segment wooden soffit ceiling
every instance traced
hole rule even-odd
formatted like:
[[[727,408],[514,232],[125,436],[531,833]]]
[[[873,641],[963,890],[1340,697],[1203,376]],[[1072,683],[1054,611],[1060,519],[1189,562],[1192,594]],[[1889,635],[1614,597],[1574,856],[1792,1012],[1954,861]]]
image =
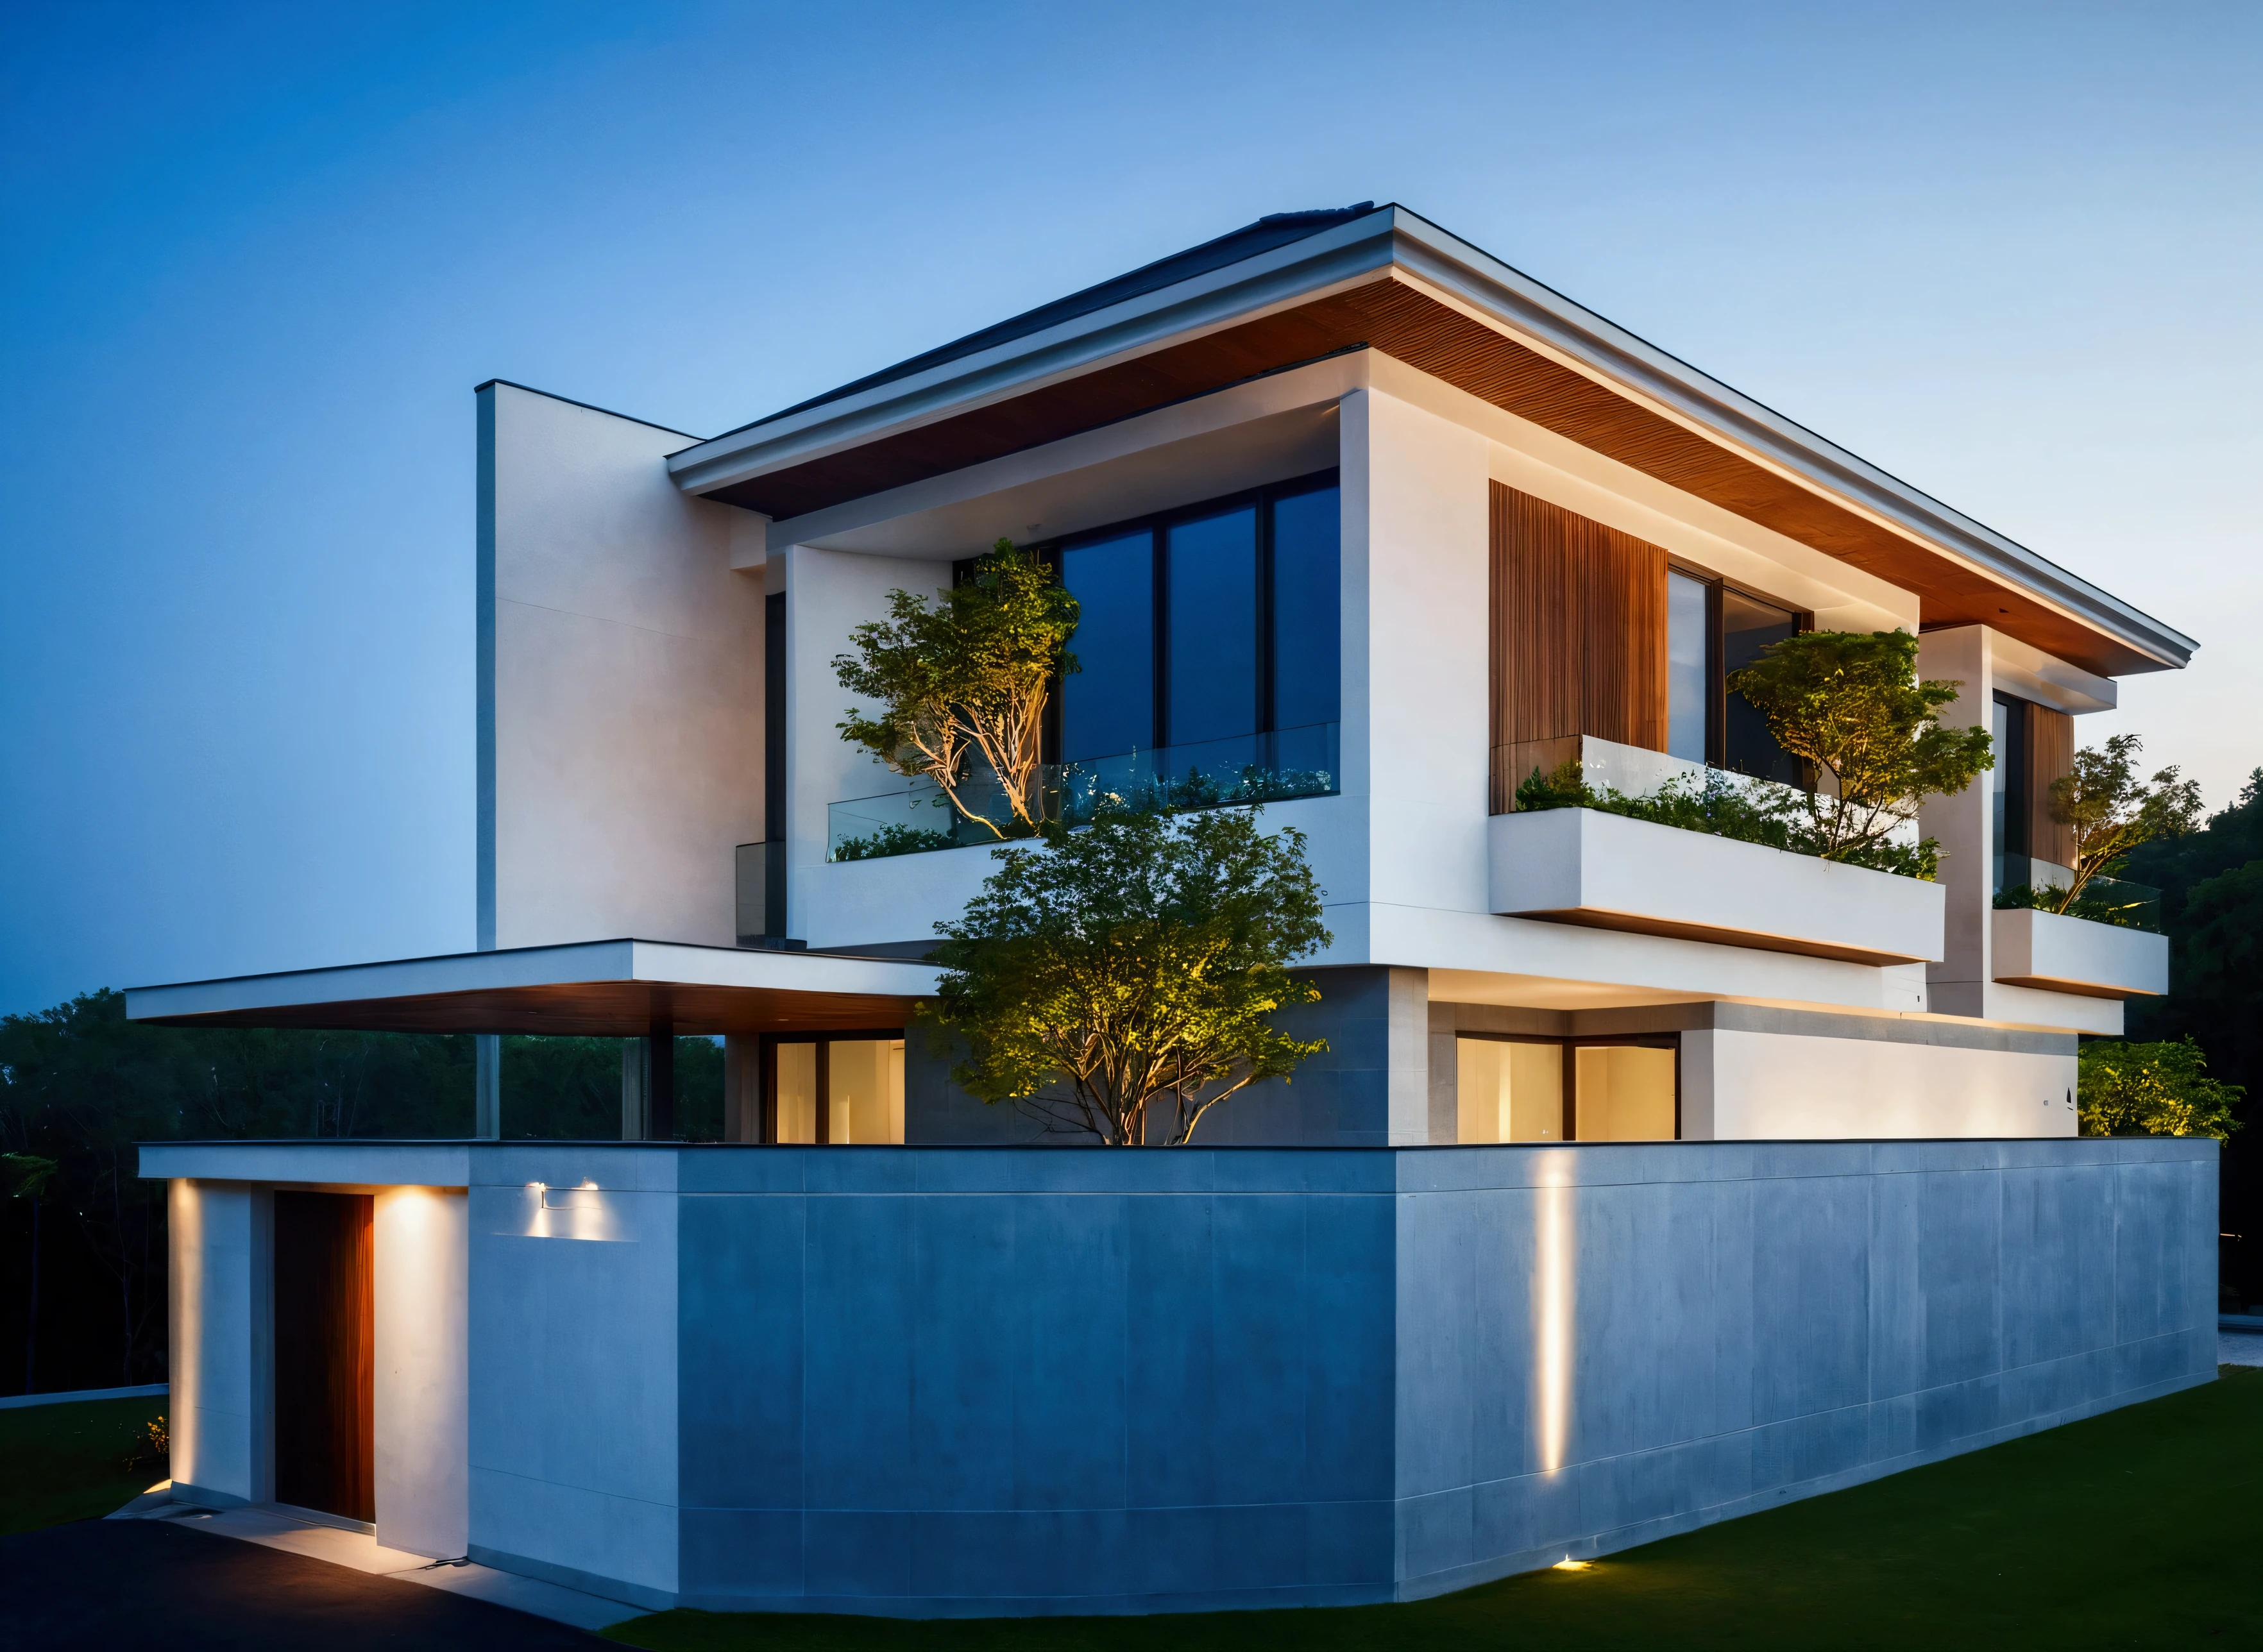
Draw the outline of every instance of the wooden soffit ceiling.
[[[608,981],[536,985],[323,1002],[149,1019],[153,1024],[195,1028],[293,1028],[311,1029],[629,1037],[647,1035],[662,1021],[680,1035],[871,1030],[905,1027],[915,1000],[903,997],[630,981]]]
[[[1926,547],[1640,405],[1386,274],[1373,282],[850,449],[715,489],[708,496],[783,520],[1071,436],[1247,379],[1350,349],[1372,348],[1620,462],[1919,595],[1925,628],[1985,623],[2083,668],[2105,676],[2158,668],[2160,662],[1940,552]]]

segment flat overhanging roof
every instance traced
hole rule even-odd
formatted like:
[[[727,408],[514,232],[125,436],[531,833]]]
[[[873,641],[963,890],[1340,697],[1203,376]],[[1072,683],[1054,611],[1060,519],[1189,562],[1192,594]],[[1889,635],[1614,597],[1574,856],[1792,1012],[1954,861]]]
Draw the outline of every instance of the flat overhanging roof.
[[[915,999],[935,992],[936,970],[918,963],[800,952],[729,949],[624,939],[464,954],[128,989],[128,1020],[181,1027],[297,1028],[336,1030],[640,1036],[664,1020],[681,1035],[873,1029],[905,1025]]]
[[[1375,349],[1619,462],[1918,594],[1924,628],[1985,624],[2094,674],[2108,676],[2183,667],[2197,645],[2169,626],[1642,340],[1396,205],[1267,220],[671,455],[668,465],[680,489],[767,514],[789,544],[795,519],[1337,353]]]

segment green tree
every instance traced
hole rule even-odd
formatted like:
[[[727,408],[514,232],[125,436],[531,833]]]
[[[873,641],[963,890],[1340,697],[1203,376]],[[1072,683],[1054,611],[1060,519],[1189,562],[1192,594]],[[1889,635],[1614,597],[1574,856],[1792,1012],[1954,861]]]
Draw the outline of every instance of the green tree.
[[[851,709],[838,726],[844,739],[868,750],[897,774],[933,780],[960,814],[1004,838],[1009,824],[1032,833],[1042,812],[1033,783],[1040,758],[1043,711],[1053,680],[1079,667],[1066,646],[1078,622],[1079,605],[1046,567],[1002,537],[933,609],[923,597],[899,589],[889,594],[889,619],[860,624],[850,633],[857,653],[836,656],[833,663],[842,686],[880,708],[873,716]],[[961,795],[977,756],[997,779],[1013,819],[1001,826],[970,805]]]
[[[2188,1037],[2173,1042],[2135,1043],[2101,1040],[2085,1044],[2079,1054],[2079,1111],[2081,1132],[2087,1136],[2213,1136],[2222,1142],[2242,1126],[2231,1115],[2245,1093],[2240,1086],[2223,1084],[2208,1076],[2205,1054],[2194,1041]]]
[[[1991,765],[1991,737],[1983,728],[1944,728],[1938,721],[1938,709],[1959,697],[1960,682],[1917,679],[1918,638],[1904,631],[1866,632],[1818,631],[1798,634],[1771,646],[1753,664],[1728,675],[1725,685],[1760,711],[1782,750],[1814,767],[1821,783],[1802,801],[1809,851],[1835,862],[1874,860],[1895,829],[1916,819],[1924,797],[1959,793]],[[1928,868],[1938,850],[1928,839],[1915,854]]]
[[[1206,1114],[1256,1080],[1288,1075],[1326,1041],[1293,1039],[1271,1024],[1276,1010],[1318,1000],[1319,990],[1288,967],[1330,941],[1299,832],[1262,833],[1251,809],[1178,817],[1153,813],[1105,814],[1087,829],[1048,826],[1044,847],[996,850],[997,869],[958,921],[939,925],[942,984],[924,1018],[963,1041],[966,1053],[952,1077],[984,1102],[1016,1104],[1054,1130],[1088,1134],[1109,1146],[1186,1144]]]
[[[2113,876],[2130,852],[2146,842],[2193,833],[2203,809],[2197,783],[2181,778],[2173,764],[2144,781],[2136,776],[2135,761],[2143,743],[2135,734],[2112,736],[2102,748],[2084,748],[2076,754],[2071,773],[2054,781],[2050,788],[2052,816],[2071,829],[2075,848],[2072,882],[2067,889],[2049,891],[2055,900],[2048,908],[2063,913],[2073,906],[2093,876]]]

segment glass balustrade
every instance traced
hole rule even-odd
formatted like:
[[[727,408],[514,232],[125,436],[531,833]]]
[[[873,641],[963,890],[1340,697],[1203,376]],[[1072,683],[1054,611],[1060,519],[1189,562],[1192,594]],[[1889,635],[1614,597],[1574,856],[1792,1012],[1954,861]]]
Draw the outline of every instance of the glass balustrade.
[[[1037,774],[1032,816],[1082,825],[1105,811],[1148,808],[1182,811],[1331,795],[1340,790],[1340,724],[1330,723],[1045,766]],[[932,781],[910,781],[877,795],[834,803],[828,806],[828,859],[838,862],[985,844],[1027,833],[995,776],[985,769],[958,787],[958,807]]]

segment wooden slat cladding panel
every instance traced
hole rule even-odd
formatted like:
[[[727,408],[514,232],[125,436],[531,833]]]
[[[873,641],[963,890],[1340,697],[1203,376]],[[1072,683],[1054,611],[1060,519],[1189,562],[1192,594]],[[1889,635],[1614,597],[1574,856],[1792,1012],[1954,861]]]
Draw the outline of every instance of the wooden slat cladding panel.
[[[2028,844],[2031,855],[2057,865],[2071,868],[2075,852],[2072,828],[2052,816],[2051,783],[2072,772],[2076,733],[2071,715],[2032,703],[2028,707]]]
[[[1510,810],[1515,787],[1536,768],[1546,773],[1574,755],[1582,734],[1663,751],[1667,734],[1666,552],[1660,548],[1496,482],[1491,485],[1489,581],[1489,807],[1495,814]]]
[[[1104,425],[1254,376],[1362,345],[1377,349],[1517,415],[1918,594],[1927,626],[1985,623],[2103,675],[2158,667],[2136,651],[1633,401],[1386,274],[1370,283],[966,412],[715,490],[710,496],[784,519]]]

